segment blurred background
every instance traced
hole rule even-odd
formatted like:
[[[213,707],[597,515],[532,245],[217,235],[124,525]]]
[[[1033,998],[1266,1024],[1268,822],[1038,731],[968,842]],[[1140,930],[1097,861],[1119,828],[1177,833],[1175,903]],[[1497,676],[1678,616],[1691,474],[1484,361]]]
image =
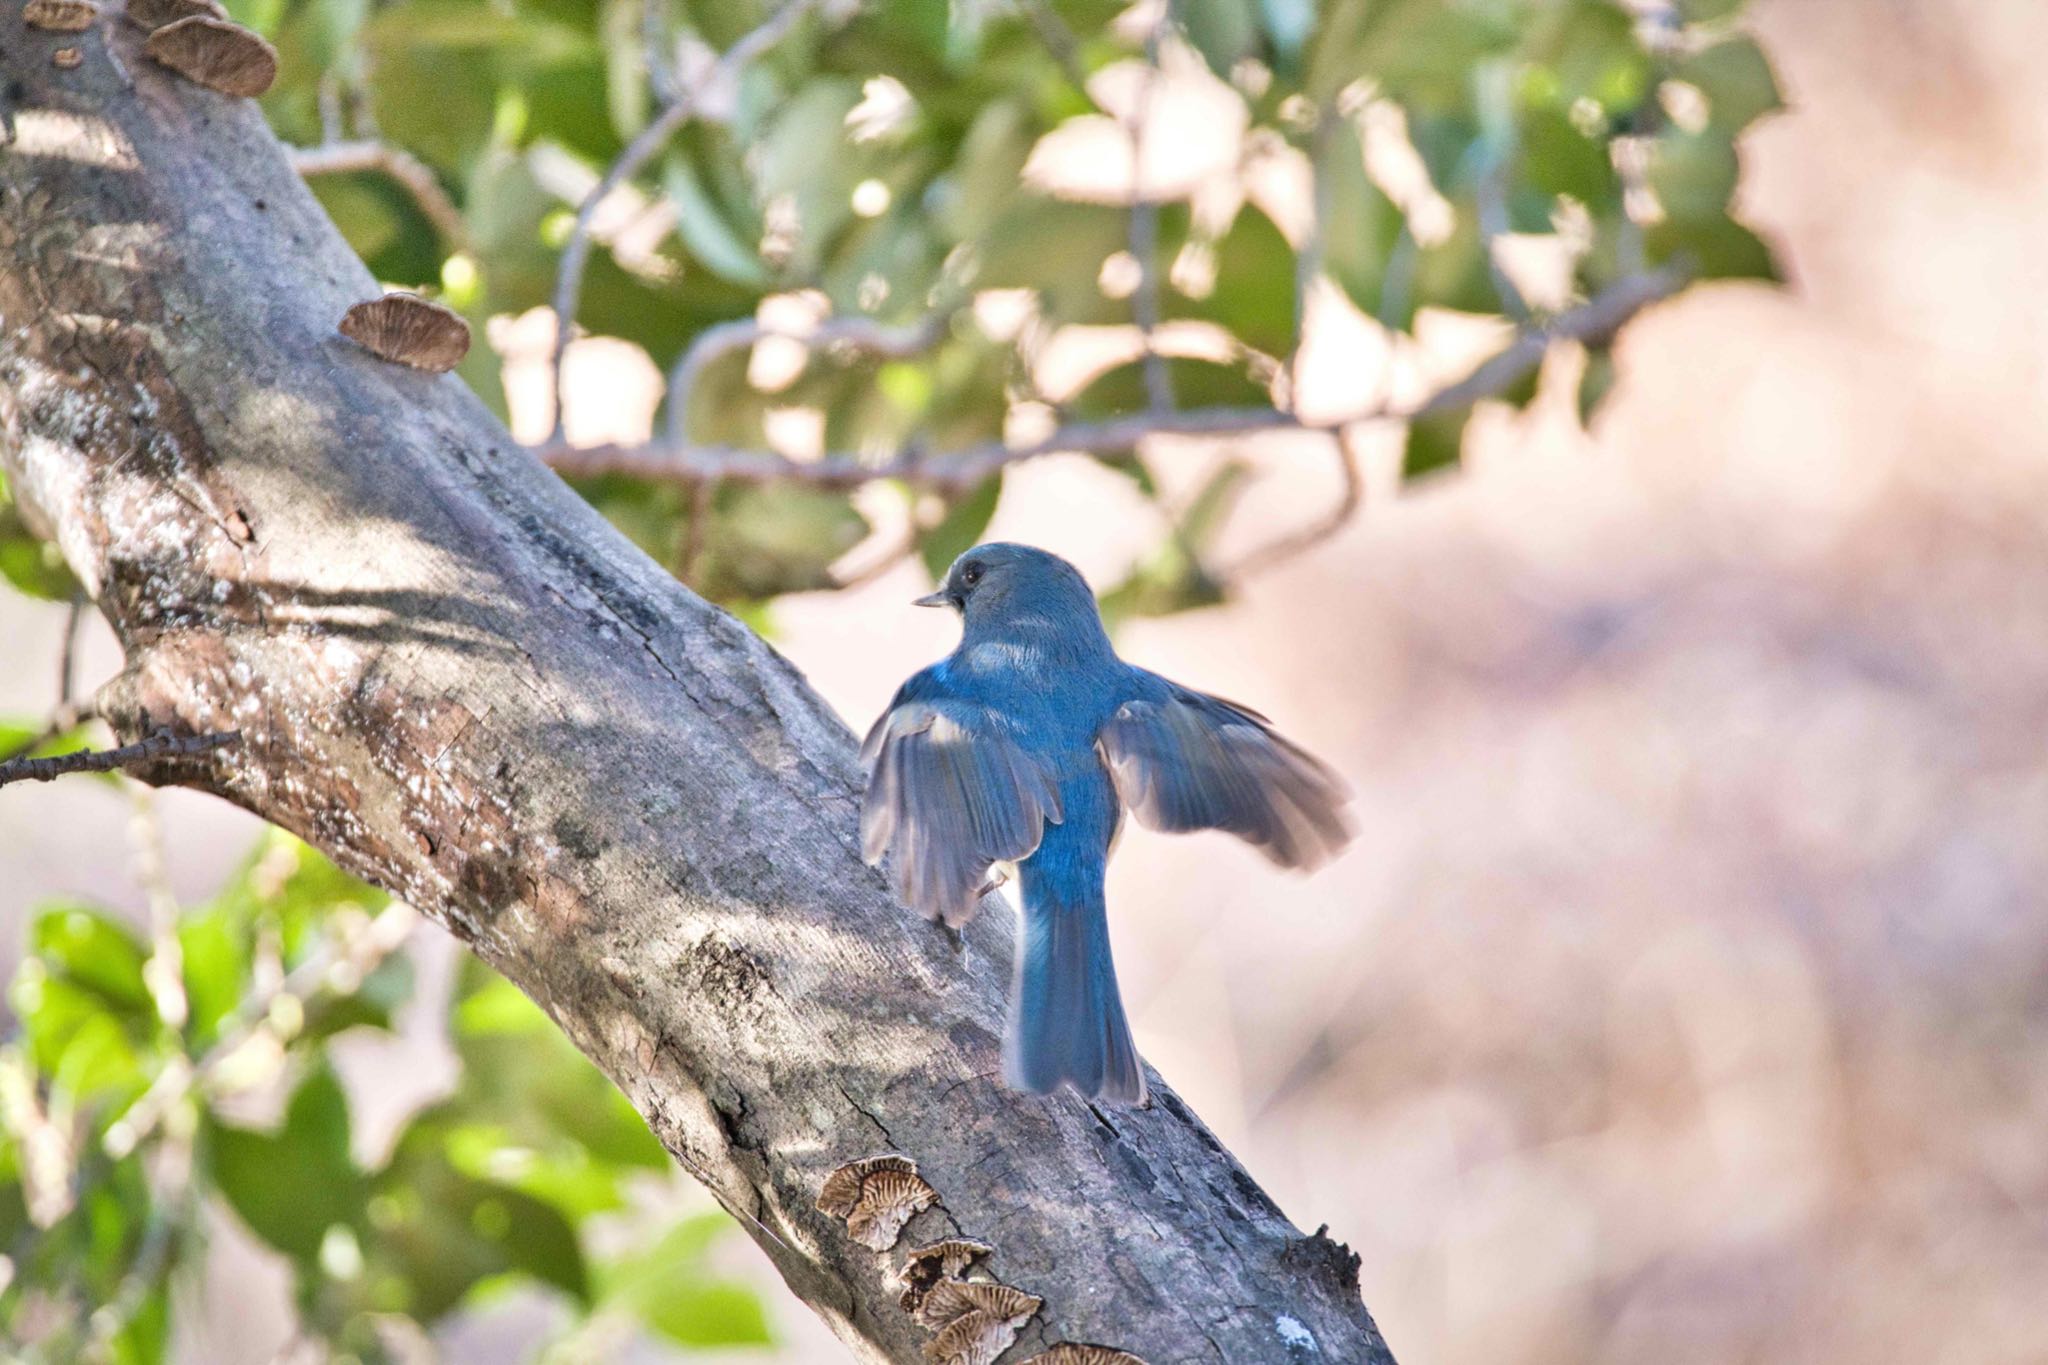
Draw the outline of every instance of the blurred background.
[[[1783,281],[1703,281],[1640,317],[1615,346],[1613,390],[1582,428],[1577,353],[1553,356],[1534,401],[1478,407],[1456,471],[1422,479],[1398,431],[1363,430],[1364,505],[1333,536],[1228,582],[1214,606],[1169,573],[1173,610],[1125,612],[1116,638],[1129,659],[1260,708],[1354,784],[1361,838],[1315,878],[1286,880],[1227,838],[1126,833],[1109,887],[1117,958],[1141,1048],[1305,1230],[1323,1223],[1361,1255],[1364,1298],[1404,1362],[2042,1361],[2048,1346],[2048,609],[2048,255],[2048,87],[2037,76],[2048,10],[2028,0],[1755,0],[1738,21],[1768,55],[1788,107],[1743,130],[1736,214],[1772,246]],[[73,902],[162,939],[170,896],[250,935],[243,974],[287,971],[299,928],[256,925],[247,906],[320,902],[315,937],[383,983],[384,1003],[335,1011],[310,1063],[303,1020],[252,1051],[227,1001],[214,1026],[247,1054],[196,1138],[231,1152],[347,1099],[336,1170],[389,1171],[411,1144],[447,1139],[435,1170],[552,1204],[585,1264],[514,1249],[423,1306],[349,1298],[393,1213],[354,1238],[277,1224],[248,1190],[203,1196],[157,1329],[116,1322],[110,1338],[183,1361],[361,1358],[839,1360],[840,1350],[696,1192],[618,1129],[557,1160],[491,1078],[504,1039],[582,1096],[580,1073],[446,941],[215,802],[166,791],[149,812],[117,786],[74,779],[0,789],[0,957],[11,974],[30,948],[59,962],[16,975],[13,1026],[61,974],[66,938],[97,934]],[[1226,464],[1246,471],[1198,558],[1229,565],[1324,515],[1338,491],[1326,440],[1300,434],[1148,443],[1152,488],[1081,454],[1012,467],[985,533],[1056,549],[1108,589],[1159,559],[1163,508],[1186,510]],[[952,624],[908,607],[929,571],[885,552],[916,503],[864,489],[848,561],[880,570],[858,586],[737,602],[858,729],[908,673],[951,647]],[[569,349],[568,443],[645,441],[674,355],[597,335]],[[1302,409],[1340,413],[1388,370],[1385,333],[1333,287],[1313,294],[1292,394]],[[0,595],[0,712],[31,733],[51,708],[64,609]],[[517,434],[548,441],[551,314],[514,309],[488,323]],[[4,1077],[16,1172],[34,1161],[33,1058]],[[1415,324],[1422,372],[1487,352],[1455,322]],[[67,1306],[47,1292],[13,1321],[53,1354]],[[88,687],[118,666],[111,639],[89,621],[77,670]],[[527,1206],[462,1188],[480,1236]],[[1093,149],[1073,133],[1046,174],[1086,178]],[[438,1187],[413,1174],[377,1187],[391,1200]],[[20,1232],[15,1274],[39,1254]]]

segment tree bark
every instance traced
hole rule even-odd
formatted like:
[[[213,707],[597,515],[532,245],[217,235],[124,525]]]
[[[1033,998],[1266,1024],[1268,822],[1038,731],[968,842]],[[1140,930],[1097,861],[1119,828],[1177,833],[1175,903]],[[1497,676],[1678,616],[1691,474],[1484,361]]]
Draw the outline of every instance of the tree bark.
[[[120,637],[128,663],[97,699],[122,736],[240,730],[239,745],[144,773],[205,788],[294,832],[438,920],[535,999],[631,1099],[663,1142],[747,1225],[789,1283],[864,1360],[917,1360],[931,1336],[897,1305],[903,1250],[957,1231],[994,1245],[989,1272],[1046,1300],[1006,1361],[1064,1339],[1112,1343],[1154,1362],[1391,1361],[1357,1291],[1356,1258],[1324,1236],[1301,1234],[1165,1084],[1142,1113],[1005,1092],[997,1079],[1009,916],[991,908],[957,945],[898,906],[858,854],[858,767],[848,730],[788,663],[733,618],[682,589],[518,445],[460,382],[377,361],[334,331],[345,309],[378,289],[294,174],[255,107],[193,87],[141,57],[135,33],[115,24],[84,35],[85,64],[62,71],[14,6],[0,22],[0,460],[25,511],[51,534]],[[939,1197],[887,1255],[868,1250],[814,1202],[840,1164],[891,1150],[912,1156]]]

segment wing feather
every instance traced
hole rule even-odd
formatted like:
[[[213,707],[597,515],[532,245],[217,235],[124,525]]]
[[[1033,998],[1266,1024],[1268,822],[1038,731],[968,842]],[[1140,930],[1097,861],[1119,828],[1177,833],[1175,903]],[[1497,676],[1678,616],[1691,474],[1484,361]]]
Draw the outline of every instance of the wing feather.
[[[900,899],[927,916],[957,926],[973,916],[978,889],[992,864],[1026,858],[1039,844],[1045,824],[1062,819],[1058,790],[1050,775],[1017,744],[999,718],[983,707],[953,697],[899,699],[868,734],[861,753],[869,774],[862,819],[863,856],[872,864],[886,864]]]
[[[1147,826],[1169,832],[1219,828],[1244,838],[1281,866],[1313,868],[1337,853],[1352,833],[1344,808],[1350,796],[1342,780],[1324,764],[1271,729],[1262,715],[1218,698],[1165,683],[1165,695],[1132,700],[1121,706],[1097,737],[1121,800]]]

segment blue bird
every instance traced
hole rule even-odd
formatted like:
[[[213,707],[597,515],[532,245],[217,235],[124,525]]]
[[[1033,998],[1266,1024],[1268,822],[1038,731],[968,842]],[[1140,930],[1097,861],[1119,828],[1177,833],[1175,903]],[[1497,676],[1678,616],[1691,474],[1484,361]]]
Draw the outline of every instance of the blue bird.
[[[868,775],[862,819],[863,851],[869,864],[886,862],[903,902],[949,927],[965,924],[988,889],[990,868],[1015,864],[1023,907],[1004,1052],[1005,1078],[1015,1088],[1049,1094],[1065,1083],[1087,1098],[1141,1105],[1147,1089],[1116,984],[1106,917],[1104,872],[1126,808],[1159,831],[1222,829],[1243,837],[1283,867],[1315,867],[1347,842],[1346,788],[1332,771],[1272,730],[1265,716],[1122,662],[1105,632],[1092,591],[1071,563],[1034,547],[990,542],[963,553],[922,606],[952,606],[963,618],[962,640],[950,656],[910,677],[868,734],[861,753]]]

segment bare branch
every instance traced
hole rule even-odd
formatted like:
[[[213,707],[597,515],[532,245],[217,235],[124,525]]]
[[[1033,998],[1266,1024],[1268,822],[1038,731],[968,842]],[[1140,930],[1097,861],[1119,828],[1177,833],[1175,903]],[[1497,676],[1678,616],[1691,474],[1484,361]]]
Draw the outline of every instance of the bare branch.
[[[1363,502],[1363,479],[1358,464],[1353,427],[1345,427],[1330,432],[1341,480],[1339,499],[1325,514],[1309,525],[1279,536],[1247,552],[1235,561],[1217,571],[1218,578],[1234,579],[1262,571],[1296,557],[1335,536],[1349,523]]]
[[[84,751],[44,758],[16,758],[0,764],[0,786],[26,780],[47,781],[72,773],[106,772],[159,759],[199,756],[239,741],[239,730],[179,737],[168,730],[160,730],[142,741],[110,750]]]
[[[58,703],[41,731],[24,741],[0,753],[0,772],[8,764],[27,755],[92,718],[92,709],[75,701],[75,660],[77,643],[87,601],[84,597],[74,597],[70,604],[60,650],[58,670]]]
[[[648,87],[657,104],[666,105],[675,102],[681,93],[673,63],[673,52],[669,38],[666,0],[643,0],[641,8],[641,40],[647,65]]]
[[[815,347],[843,347],[859,353],[893,359],[906,358],[928,350],[944,337],[953,314],[939,310],[909,325],[891,326],[858,315],[830,318],[807,330],[773,327],[748,318],[713,325],[700,332],[669,372],[665,428],[668,444],[679,447],[687,443],[687,422],[691,396],[704,370],[715,360],[769,338],[784,338]]]
[[[887,549],[860,566],[832,576],[831,587],[835,590],[844,590],[864,585],[875,580],[911,556],[916,550],[920,527],[914,517],[908,523],[900,537]]]
[[[60,709],[70,705],[75,697],[75,660],[77,644],[87,602],[83,596],[74,596],[70,602],[59,655],[58,702]]]
[[[1017,447],[995,440],[948,452],[930,453],[911,446],[878,463],[851,452],[835,452],[813,461],[796,460],[771,451],[681,442],[626,446],[569,447],[557,441],[538,452],[559,474],[584,477],[615,473],[650,479],[690,483],[731,479],[759,483],[787,480],[828,488],[850,489],[878,479],[898,479],[918,487],[961,493],[974,487],[1001,468],[1054,453],[1120,454],[1150,437],[1168,435],[1215,436],[1289,430],[1334,432],[1351,423],[1373,419],[1408,420],[1463,407],[1505,391],[1539,365],[1551,344],[1565,340],[1600,345],[1646,307],[1675,293],[1689,278],[1684,271],[1668,268],[1620,281],[1594,300],[1522,332],[1505,348],[1459,380],[1412,404],[1393,403],[1328,421],[1314,421],[1271,408],[1209,408],[1136,415],[1099,422],[1066,424],[1042,439]]]
[[[557,329],[549,360],[555,404],[553,435],[559,441],[563,430],[562,361],[574,328],[583,279],[592,243],[592,221],[601,202],[640,171],[679,129],[700,113],[705,94],[729,85],[745,68],[777,42],[807,14],[823,5],[826,0],[787,0],[771,17],[733,43],[719,58],[702,81],[682,92],[624,148],[580,205],[559,264],[553,303]]]
[[[457,246],[467,241],[467,229],[461,212],[429,167],[405,149],[371,138],[289,149],[291,166],[304,178],[368,171],[384,175],[406,191],[439,234],[449,243]]]
[[[1148,407],[1154,413],[1168,412],[1176,406],[1167,358],[1156,348],[1155,335],[1161,319],[1159,255],[1159,204],[1145,188],[1143,162],[1152,103],[1159,76],[1159,45],[1167,11],[1162,7],[1161,17],[1148,30],[1145,41],[1145,70],[1132,110],[1124,122],[1132,164],[1130,186],[1132,198],[1126,246],[1136,262],[1138,274],[1132,298],[1132,316],[1142,340],[1142,371]]]

